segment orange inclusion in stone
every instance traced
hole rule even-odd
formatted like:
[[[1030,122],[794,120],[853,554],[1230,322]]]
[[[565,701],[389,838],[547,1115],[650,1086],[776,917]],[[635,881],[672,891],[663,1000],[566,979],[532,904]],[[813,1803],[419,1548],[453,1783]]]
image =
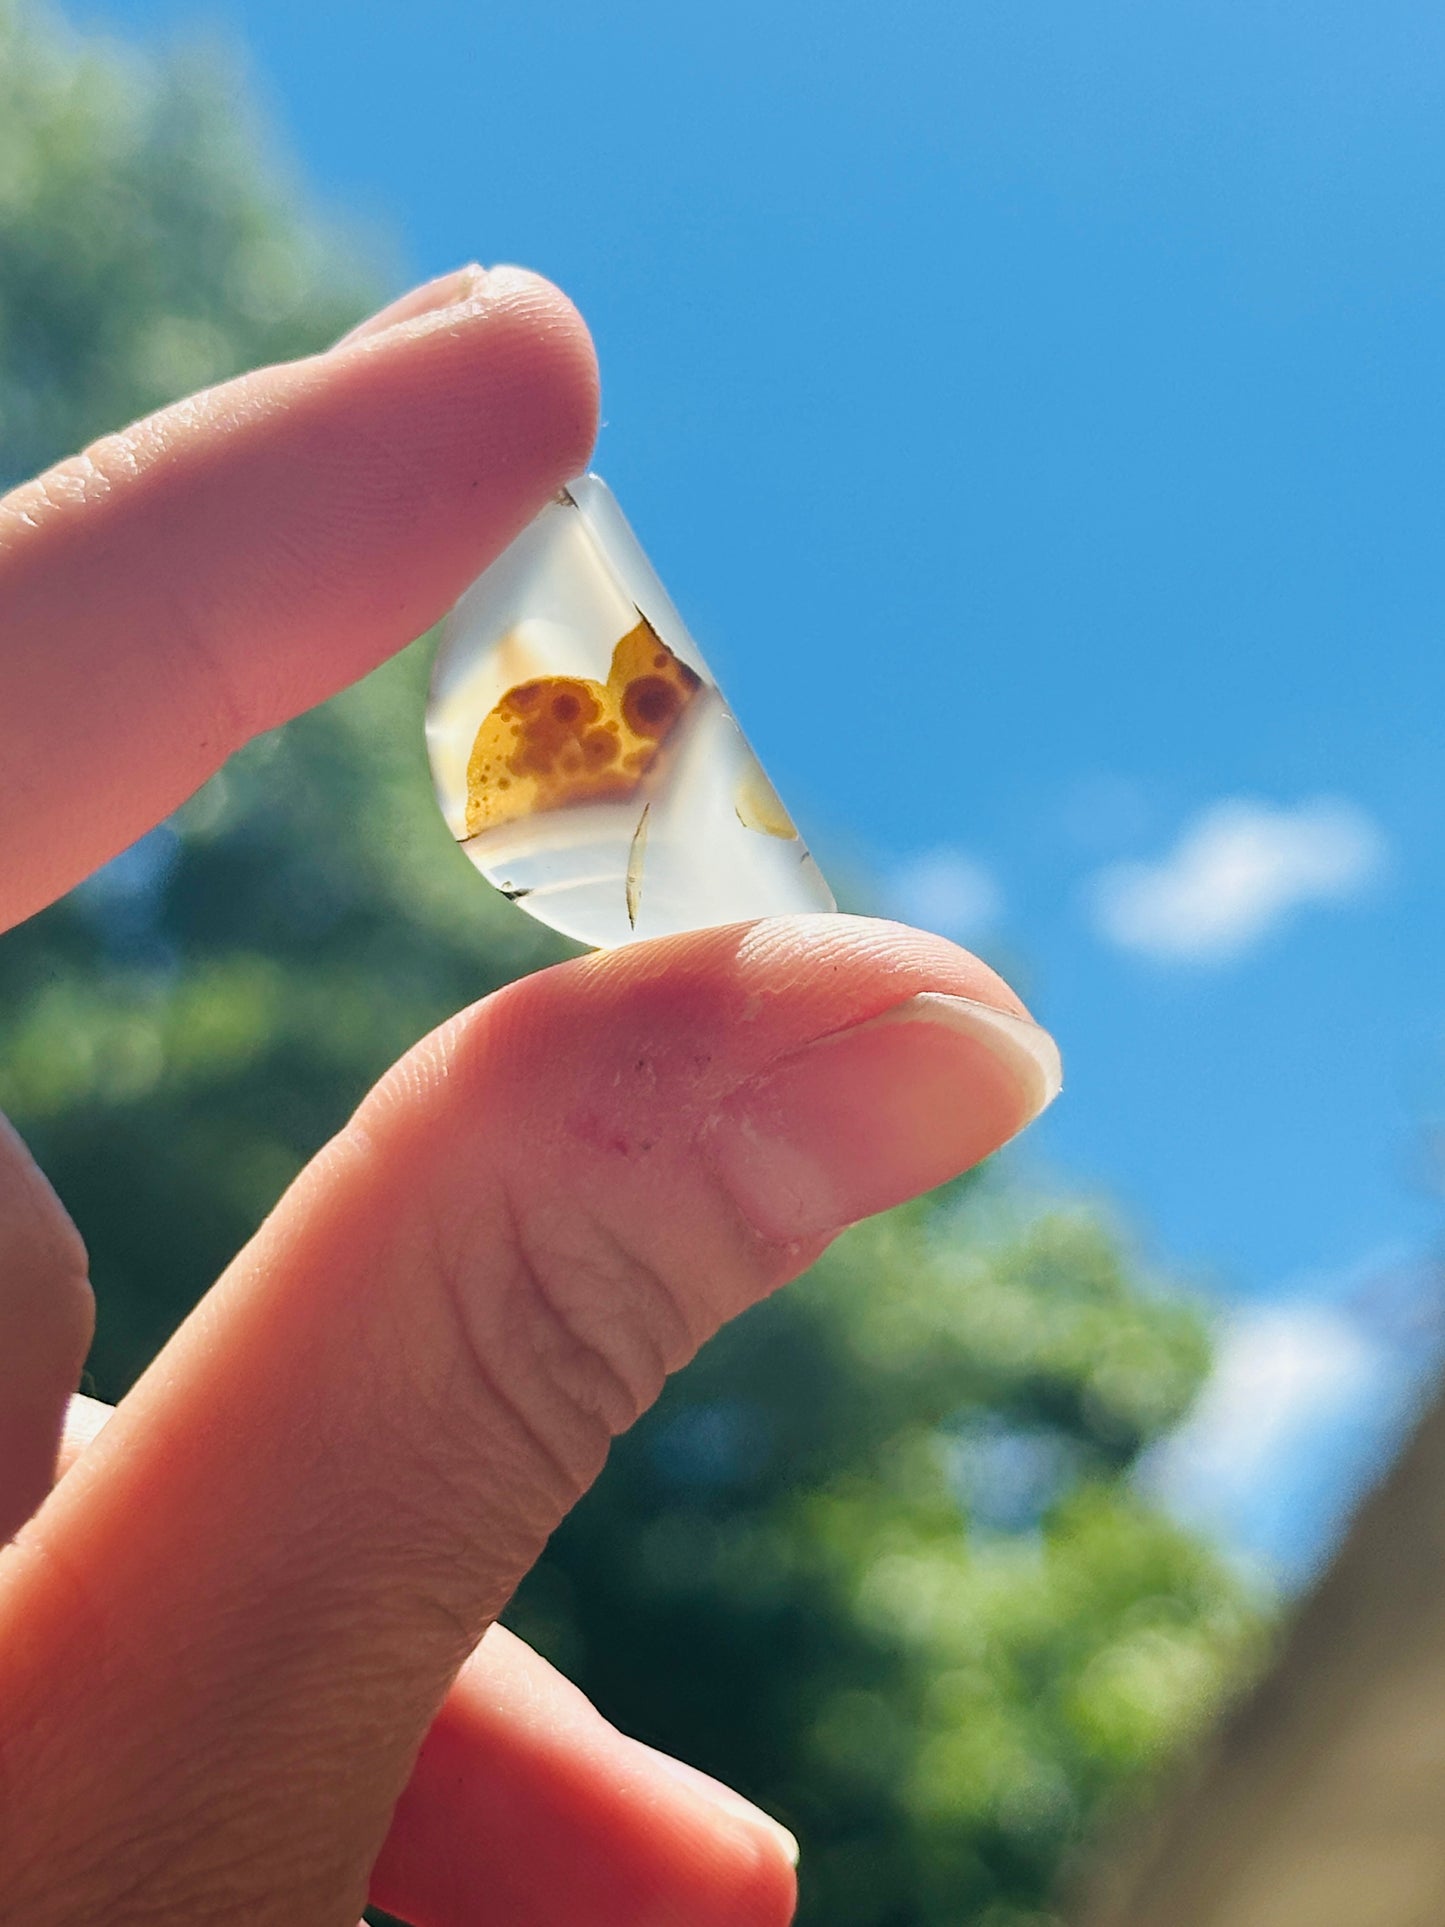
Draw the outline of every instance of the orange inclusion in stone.
[[[604,801],[625,801],[639,791],[687,705],[701,688],[701,678],[670,650],[644,616],[616,645],[607,682],[560,676],[532,679],[509,690],[485,718],[475,738],[467,769],[466,833],[469,838],[539,812]]]

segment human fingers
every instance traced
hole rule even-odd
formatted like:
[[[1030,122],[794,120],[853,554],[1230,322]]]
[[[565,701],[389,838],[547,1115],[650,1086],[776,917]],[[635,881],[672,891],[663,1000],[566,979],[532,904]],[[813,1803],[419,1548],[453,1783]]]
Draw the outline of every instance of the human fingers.
[[[0,765],[5,779],[5,861],[0,867],[0,929],[39,909],[176,807],[242,743],[355,680],[438,618],[460,591],[585,461],[596,429],[596,369],[585,327],[562,295],[539,278],[512,269],[450,278],[431,292],[445,305],[411,312],[326,354],[241,376],[111,436],[0,501]]]
[[[7,1541],[37,1507],[52,1484],[65,1416],[90,1344],[94,1311],[85,1249],[74,1226],[13,1128],[0,1116],[0,1545]]]
[[[493,1626],[467,1662],[429,1731],[372,1873],[372,1900],[422,1927],[629,1927],[640,1921],[678,1927],[772,1927],[793,1917],[797,1847],[789,1834],[728,1789],[620,1733],[556,1670],[500,1626]]]
[[[686,1923],[686,1927],[745,1927],[789,1917],[796,1845],[777,1823],[722,1785],[622,1734],[565,1678],[514,1635],[494,1624],[461,1669],[429,1731],[396,1809],[371,1879],[372,1900],[425,1927],[628,1927],[639,1921]],[[61,1456],[61,1475],[100,1433],[112,1408],[79,1395],[72,1401]]]
[[[102,1917],[121,1887],[149,1921],[353,1923],[395,1802],[452,1677],[622,1429],[719,1324],[803,1268],[838,1227],[972,1164],[1023,1125],[1057,1088],[1057,1054],[991,972],[941,940],[855,919],[814,917],[709,931],[582,960],[521,981],[454,1020],[401,1061],[301,1180],[0,1564],[0,1695],[13,1710],[12,1783],[0,1805],[0,1865],[28,1923]],[[44,1733],[44,1771],[28,1756]]]

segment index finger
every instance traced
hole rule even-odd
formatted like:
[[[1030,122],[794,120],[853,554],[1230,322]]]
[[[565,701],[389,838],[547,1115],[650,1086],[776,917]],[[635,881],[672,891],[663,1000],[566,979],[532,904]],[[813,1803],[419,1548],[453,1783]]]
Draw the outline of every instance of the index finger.
[[[437,619],[466,584],[585,462],[596,430],[596,368],[586,328],[565,298],[540,278],[510,269],[462,277],[461,299],[341,344],[327,354],[242,376],[107,438],[0,502],[0,776],[6,858],[0,869],[0,929],[40,909],[176,807],[242,743],[353,682]]]

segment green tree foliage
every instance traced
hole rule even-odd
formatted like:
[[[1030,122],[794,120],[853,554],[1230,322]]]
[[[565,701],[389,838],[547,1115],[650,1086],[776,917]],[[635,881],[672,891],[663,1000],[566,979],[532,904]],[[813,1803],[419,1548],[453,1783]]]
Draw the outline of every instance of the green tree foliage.
[[[1208,1550],[1158,1517],[1129,1485],[1134,1460],[1186,1406],[1208,1357],[1196,1315],[1140,1275],[1118,1240],[1085,1211],[1032,1214],[988,1182],[961,1186],[850,1234],[802,1282],[724,1333],[626,1441],[515,1602],[512,1619],[627,1728],[732,1780],[796,1827],[804,1839],[804,1920],[836,1927],[1020,1927],[1044,1921],[1060,1867],[1093,1820],[1177,1747],[1254,1650],[1256,1613]],[[102,1310],[93,1373],[104,1394],[119,1395],[294,1174],[393,1056],[459,1004],[563,954],[561,946],[481,886],[434,816],[421,745],[422,659],[414,649],[344,697],[251,747],[170,822],[61,904],[0,942],[0,1098],[33,1145],[88,1237]],[[296,213],[295,191],[266,165],[232,72],[211,62],[144,60],[70,32],[35,5],[0,0],[0,467],[10,480],[157,401],[261,360],[316,350],[364,306],[356,250]]]
[[[1085,1213],[1053,1212],[1022,1221],[966,1184],[850,1233],[802,1282],[720,1336],[616,1453],[605,1480],[556,1537],[512,1620],[644,1736],[735,1780],[796,1828],[804,1843],[806,1919],[836,1927],[1034,1927],[1069,1850],[1103,1809],[1189,1735],[1252,1645],[1254,1617],[1213,1556],[1133,1497],[1125,1478],[1140,1449],[1183,1409],[1205,1359],[1200,1327],[1182,1306],[1139,1286],[1113,1238]]]
[[[364,306],[364,280],[351,265],[356,242],[296,223],[286,179],[257,165],[258,139],[232,70],[214,60],[186,58],[158,67],[100,41],[79,39],[28,0],[0,0],[0,483],[9,484],[54,455],[170,399],[260,361],[286,357],[323,344]]]

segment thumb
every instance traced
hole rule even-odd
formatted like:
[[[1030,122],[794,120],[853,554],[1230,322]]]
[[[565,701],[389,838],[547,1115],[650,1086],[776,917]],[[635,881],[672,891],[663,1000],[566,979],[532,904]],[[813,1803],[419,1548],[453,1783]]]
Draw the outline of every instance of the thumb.
[[[371,1865],[420,1740],[455,1671],[625,1428],[719,1324],[799,1271],[843,1224],[932,1185],[983,1157],[1035,1115],[1058,1086],[1055,1049],[988,970],[950,945],[887,925],[820,917],[717,930],[586,959],[520,982],[454,1020],[405,1058],[304,1176],[20,1539],[0,1595],[0,1694],[15,1710],[12,1784],[0,1801],[0,1863],[45,1868],[51,1884],[9,1889],[27,1922],[104,1917],[118,1892],[149,1921],[356,1922]]]

